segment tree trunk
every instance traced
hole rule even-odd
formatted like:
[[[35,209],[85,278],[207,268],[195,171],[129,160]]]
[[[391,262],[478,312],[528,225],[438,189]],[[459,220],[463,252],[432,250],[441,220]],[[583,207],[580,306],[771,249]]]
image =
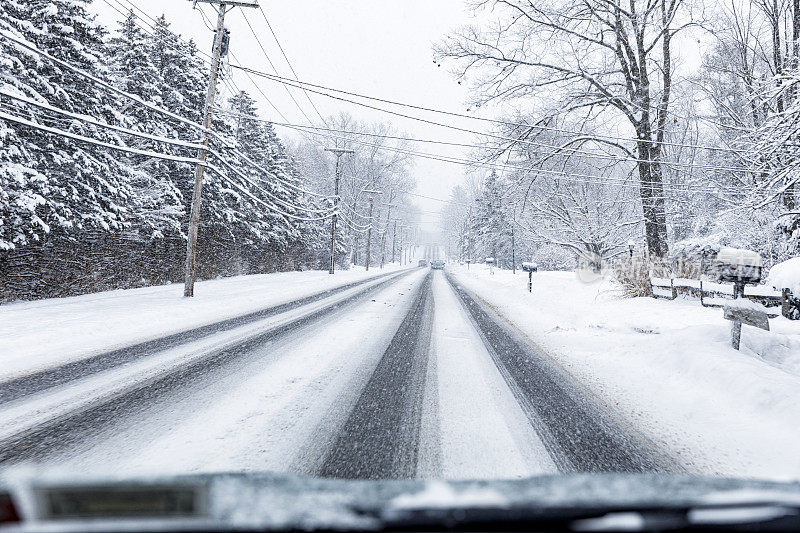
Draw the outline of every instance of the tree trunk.
[[[667,237],[667,232],[662,170],[660,162],[660,150],[654,147],[651,141],[639,141],[638,146],[640,193],[645,224],[645,233],[647,248],[650,255],[657,257],[664,257],[668,254]]]

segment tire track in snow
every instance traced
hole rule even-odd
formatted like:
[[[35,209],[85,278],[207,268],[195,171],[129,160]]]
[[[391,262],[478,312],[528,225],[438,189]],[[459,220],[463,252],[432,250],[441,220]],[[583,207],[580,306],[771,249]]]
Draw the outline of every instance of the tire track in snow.
[[[622,427],[602,412],[600,407],[592,404],[571,377],[556,367],[545,353],[525,341],[486,309],[448,274],[447,278],[471,316],[496,364],[561,472],[680,472],[685,471],[672,458],[661,452],[644,437]]]
[[[423,463],[420,474],[424,477],[455,479],[504,479],[557,473],[557,469],[541,439],[493,360],[472,320],[442,271],[435,271],[432,289],[435,306],[431,362],[436,364],[436,373],[429,373],[430,393],[426,399],[426,406],[431,405],[439,415],[434,420],[425,420]],[[425,457],[432,449],[439,452],[432,458]]]
[[[429,272],[421,286],[409,312],[404,319],[340,431],[317,473],[317,476],[356,479],[383,479],[412,478],[416,476],[420,447],[420,437],[431,334],[433,306],[431,291],[431,273]]]
[[[249,313],[133,345],[94,355],[34,373],[0,382],[0,405],[29,396],[66,383],[150,356],[156,353],[230,329],[264,319],[340,293],[366,283],[397,274],[396,272],[390,272],[312,294],[302,298]]]
[[[328,305],[323,305],[298,319],[268,330],[237,344],[216,350],[185,365],[174,369],[165,375],[146,380],[85,408],[76,409],[63,416],[55,417],[28,430],[0,442],[0,465],[29,460],[40,460],[78,444],[101,433],[105,426],[122,417],[135,417],[142,407],[183,387],[191,387],[193,383],[213,372],[220,372],[228,365],[252,353],[256,347],[286,334],[297,334],[299,330],[344,309],[379,290],[405,277],[415,271],[407,270],[371,285],[351,296]]]
[[[47,463],[68,469],[104,473],[110,466],[122,472],[170,472],[267,471],[308,475],[316,471],[337,434],[411,306],[426,273],[417,271],[342,310],[284,336],[257,347],[253,354],[193,382],[190,388],[181,389],[150,402],[134,417],[125,417],[105,427],[101,434],[61,453],[47,457]]]

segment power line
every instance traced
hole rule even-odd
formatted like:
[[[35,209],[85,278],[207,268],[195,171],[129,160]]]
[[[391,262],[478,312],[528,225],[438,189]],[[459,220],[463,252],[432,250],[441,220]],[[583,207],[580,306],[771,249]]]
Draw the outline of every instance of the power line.
[[[556,175],[569,179],[573,181],[598,184],[618,182],[620,186],[639,187],[641,183],[647,186],[660,185],[663,189],[678,192],[707,192],[711,194],[720,192],[716,189],[710,188],[681,188],[658,182],[645,181],[641,182],[633,182],[623,179],[571,172],[557,171],[532,167],[523,167],[516,165],[505,165],[501,163],[489,163],[477,160],[432,154],[375,144],[325,133],[311,132],[315,134],[334,139],[338,139],[357,144],[373,147],[380,149],[449,163],[484,168],[491,168],[505,167],[514,170],[519,170]]]
[[[99,121],[90,116],[75,113],[26,97],[8,92],[4,89],[0,88],[0,95],[59,114],[99,127],[158,142],[191,149],[199,150],[204,148],[199,140],[193,141],[184,141],[180,139],[170,138],[157,136]]]
[[[250,22],[245,13],[242,14],[246,23],[257,43],[267,61],[274,71],[278,76],[278,71],[268,54],[265,48]],[[313,127],[313,123],[289,89],[287,85],[283,86],[287,93],[303,116],[308,122]]]
[[[270,62],[276,73],[274,76],[269,74],[242,67],[239,65],[231,65],[234,67],[245,71],[248,75],[252,72],[271,80],[281,82],[285,86],[287,85],[298,88],[306,92],[305,85],[323,88],[344,94],[347,94],[364,98],[407,107],[428,111],[477,120],[529,128],[536,128],[544,130],[548,130],[576,134],[584,135],[584,133],[565,129],[519,123],[489,119],[456,113],[444,111],[436,109],[413,105],[364,95],[352,92],[329,88],[319,85],[311,84],[307,82],[300,82],[297,78],[296,72],[292,69],[295,76],[295,80],[299,85],[293,85],[286,82],[288,79],[278,75],[274,65]],[[549,148],[559,148],[573,155],[576,153],[586,153],[586,154],[596,158],[609,158],[622,161],[656,162],[652,161],[630,158],[622,158],[608,154],[600,154],[592,152],[587,152],[579,149],[571,148],[557,147],[533,141],[529,141],[504,137],[468,130],[461,128],[456,128],[479,135],[486,135],[513,142],[511,143],[518,142],[532,144]],[[739,168],[721,167],[717,167],[710,165],[701,165],[676,162],[662,161],[658,161],[662,164],[676,166],[682,166],[692,168],[704,168],[718,170],[741,172],[745,170]],[[661,143],[676,146],[684,146],[694,148],[703,148],[711,150],[741,152],[737,150],[715,147],[706,147],[699,145],[693,145],[678,143],[672,143],[664,141]],[[415,120],[419,120],[446,127],[453,127],[443,124],[437,123],[416,117],[413,117],[382,109],[371,106],[366,106],[375,109]],[[286,119],[269,100],[257,84],[251,79],[255,87],[256,87],[278,113],[286,120]],[[358,105],[366,105],[359,102],[354,102],[323,93],[318,93],[329,97],[338,99]],[[604,136],[598,135],[597,138],[605,138],[617,140],[627,140],[622,137]],[[294,125],[295,128],[302,132],[301,128],[307,128],[304,126]],[[667,184],[664,188],[672,188],[672,190],[679,190],[674,187]],[[425,141],[407,138],[407,140],[411,140],[419,142],[425,142]],[[427,141],[443,144],[445,142],[437,141]],[[288,62],[285,53],[281,46],[281,50]],[[302,111],[294,98],[293,99],[298,107]],[[205,19],[205,15],[201,10],[201,14]],[[254,31],[254,35],[258,41],[258,38]],[[716,190],[712,190],[709,192],[717,192]],[[147,16],[152,20],[156,20],[151,17]],[[269,22],[267,19],[266,21],[269,27]],[[307,120],[309,118],[303,113]],[[129,3],[130,3],[130,0],[124,0]],[[266,18],[266,17],[262,10],[262,14]],[[633,141],[636,139],[626,139]],[[250,30],[253,31],[252,25]],[[278,42],[279,48],[281,44]],[[291,95],[287,87],[287,91]],[[457,161],[449,161],[453,163]],[[473,162],[474,164],[481,162]],[[605,180],[609,178],[601,178]],[[261,47],[264,52],[263,45],[262,47]],[[288,127],[288,120],[286,126]],[[247,21],[249,26],[249,21]],[[308,99],[307,92],[306,95]]]
[[[299,78],[286,53],[270,23],[262,6],[260,6],[259,9],[266,24],[272,35],[296,81],[299,79]],[[304,88],[303,92],[312,107],[319,117],[323,124],[328,125],[325,119],[316,106]]]
[[[154,33],[160,24],[158,20],[150,15],[134,4],[129,0],[123,0],[134,8],[154,23],[149,25],[150,30],[141,26],[138,21],[142,19],[134,14],[134,20],[141,29],[147,34],[154,38]],[[255,81],[249,73],[246,73],[252,84],[265,100],[275,111],[281,117],[286,121],[289,121],[282,112],[278,109]],[[283,182],[288,186],[306,194],[323,198],[328,198],[327,196],[312,192],[296,186],[287,182]],[[209,30],[215,31],[213,27],[201,7],[196,7],[197,11],[199,12],[204,23]],[[236,84],[231,76],[230,81],[234,88],[228,87],[232,94],[237,94],[243,92]],[[175,50],[192,60],[193,56],[179,46],[175,45]],[[189,44],[178,35],[170,32],[177,42],[187,44]],[[195,48],[199,54],[204,55],[210,59],[210,55]],[[124,17],[129,15],[111,6],[113,8]],[[228,86],[228,78],[223,76],[222,81]],[[234,53],[230,52],[231,57],[238,61]],[[115,2],[119,4],[120,0],[112,0]],[[108,0],[102,0],[109,5]],[[260,167],[251,162],[260,169],[265,170]],[[279,181],[283,181],[276,177],[275,177]]]
[[[561,150],[570,153],[586,153],[595,158],[612,159],[621,162],[627,161],[631,162],[654,163],[677,166],[686,166],[692,168],[701,168],[701,165],[660,160],[649,160],[632,157],[624,157],[603,153],[587,152],[581,149],[551,145],[539,142],[493,134],[451,125],[393,111],[368,104],[351,100],[319,91],[309,89],[310,92],[370,109],[383,112],[404,118],[425,123],[432,125],[510,142],[512,144],[523,144]],[[271,75],[244,67],[233,65],[233,67],[294,87],[301,87],[286,81],[274,80]],[[733,172],[748,172],[744,169],[731,167],[713,167],[718,169]],[[714,150],[729,151],[734,149],[708,148]],[[594,140],[584,133],[587,141]],[[700,146],[685,145],[694,148],[704,148]],[[614,138],[618,140],[626,140],[622,138]],[[533,128],[540,126],[529,126]],[[300,128],[305,126],[296,126]]]
[[[12,98],[30,105],[36,106],[89,124],[121,133],[175,146],[185,149],[203,149],[216,158],[221,164],[247,181],[272,199],[288,208],[313,213],[330,213],[332,208],[322,209],[310,208],[296,205],[284,200],[261,187],[234,167],[217,152],[209,147],[207,148],[198,143],[187,142],[179,140],[156,136],[101,122],[91,117],[77,114],[24,97],[0,90],[0,95]],[[144,151],[130,153],[156,158],[156,154],[166,155],[160,152]],[[90,143],[90,138],[82,136],[77,136],[73,139]],[[105,143],[103,147],[119,149],[128,148]],[[182,161],[175,159],[176,161],[197,163],[198,159]],[[28,121],[21,124],[29,125]]]
[[[582,152],[597,158],[611,158],[620,161],[654,162],[646,160],[627,158],[621,158],[608,154],[600,154],[572,148],[565,148],[564,151],[573,154],[577,152]],[[715,170],[734,171],[741,172],[746,170],[736,168],[711,166],[711,165],[704,166],[693,164],[689,164],[665,161],[660,162],[666,165],[673,165],[711,169]],[[440,144],[450,144],[443,141],[423,140],[419,140],[411,138],[406,138],[394,136],[382,136],[375,134],[370,134],[363,132],[343,132],[364,135],[371,135],[376,137],[393,138],[404,140],[423,142],[428,142]],[[357,93],[348,93],[345,91],[340,91],[349,94],[353,94],[367,98],[383,101],[400,105],[404,105],[415,108],[440,112],[440,111],[429,108],[424,108],[417,106],[413,106],[409,104],[403,104],[386,100],[355,94]],[[549,145],[532,141],[522,141],[506,137],[493,136],[509,141],[527,143],[542,146],[549,148],[561,148],[551,145]],[[286,121],[286,117],[273,105],[261,90],[259,85],[251,78],[254,85],[280,115]],[[291,127],[302,131],[302,128],[309,128],[308,126],[295,125],[287,123],[273,123],[277,125],[282,125],[286,127]],[[446,127],[452,127],[447,125],[442,124],[401,114],[401,116],[417,120],[421,120]],[[329,128],[319,128],[312,125],[310,128],[315,129],[326,131],[343,131],[341,130],[333,130]],[[253,69],[248,69],[234,65],[235,67],[240,68],[250,77],[250,73]],[[471,130],[466,130],[462,128],[457,128],[479,135],[484,135],[483,133]],[[466,146],[470,146],[478,148],[483,147],[476,145],[466,145],[462,143],[451,143]],[[258,74],[270,79],[272,76],[265,73],[260,73]],[[256,120],[262,120],[266,122],[272,122],[258,117],[250,117]],[[480,118],[478,117],[471,117],[468,115],[455,114],[455,115],[470,118]],[[326,93],[319,93],[336,99],[337,97],[325,94]],[[276,74],[276,78],[286,79]],[[366,105],[356,102],[351,102],[360,105]],[[265,49],[261,46],[262,50],[266,55]],[[275,70],[274,64],[270,62],[270,63]],[[441,112],[443,113],[452,114],[451,112]],[[253,32],[257,40],[258,39],[257,35]],[[386,111],[390,113],[398,114],[390,111]],[[252,32],[253,30],[252,25],[250,27]],[[295,104],[299,106],[295,99]],[[501,121],[492,121],[495,122],[503,122]],[[309,121],[308,117],[304,114]],[[380,110],[380,108],[374,108]],[[268,55],[267,58],[269,62]],[[335,91],[335,89],[330,89]]]
[[[114,144],[43,125],[12,114],[6,113],[0,110],[0,119],[4,120],[77,141],[140,156],[177,162],[201,165],[217,174],[250,197],[270,210],[287,217],[305,221],[311,221],[324,220],[333,216],[333,211],[322,217],[301,217],[284,211],[258,198],[224,173],[221,169],[207,162],[194,158],[174,155],[128,147]],[[252,184],[254,183],[243,174],[239,172],[223,159],[219,160],[246,181]],[[254,184],[259,190],[266,191]]]
[[[279,178],[231,145],[230,141],[211,129],[207,129],[192,120],[150,103],[146,102],[141,98],[116,87],[112,84],[90,74],[39,49],[26,41],[17,38],[6,30],[0,29],[0,36],[67,69],[72,71],[109,91],[129,99],[146,108],[164,115],[210,135],[222,143],[223,147],[227,149],[255,168],[270,176],[274,179],[283,183],[299,192],[327,199],[327,196],[312,192]]]
[[[296,80],[255,70],[238,64],[231,64],[232,68],[243,70],[249,70],[252,74],[269,79],[273,81],[290,85],[297,83],[299,88],[304,87],[310,87],[393,105],[429,112],[450,116],[498,124],[502,125],[577,135],[587,135],[586,132],[533,124],[513,122],[470,115],[396,101],[362,94],[351,91],[343,90],[303,81]],[[731,148],[689,144],[666,141],[649,141],[650,144],[657,144],[670,146],[691,148],[746,154],[746,150]],[[591,134],[595,138],[617,141],[640,142],[640,139],[609,135]],[[312,92],[358,105],[366,106],[366,104],[345,100],[339,97],[315,91]],[[413,120],[424,120],[433,124],[456,129],[461,129],[454,126],[445,125],[410,116],[400,115]],[[376,110],[394,114],[398,113],[379,108],[371,107]],[[462,131],[472,132],[470,129]],[[482,135],[487,134],[477,132]]]
[[[528,144],[562,151],[569,156],[576,155],[598,159],[608,159],[619,162],[654,163],[659,163],[669,167],[672,166],[731,172],[751,172],[747,169],[734,167],[722,167],[722,166],[680,162],[664,160],[650,160],[620,156],[616,156],[612,154],[592,152],[577,148],[571,148],[532,141],[519,141]],[[333,132],[351,135],[356,135],[429,144],[433,144],[481,149],[498,149],[503,147],[499,144],[485,144],[463,143],[430,139],[422,139],[413,137],[379,134],[361,131],[345,130],[326,127],[308,126],[298,124],[282,123],[251,116],[250,118],[281,126],[297,129],[308,129],[320,131]]]
[[[245,72],[246,75],[255,89],[262,97],[273,110],[284,120],[288,122],[288,119],[272,101],[255,81],[249,73]],[[204,23],[209,30],[214,31],[214,29],[211,24],[202,8],[196,8],[199,12]],[[231,81],[236,89],[236,91],[232,91],[234,94],[243,92],[236,85],[235,81],[231,77]],[[234,61],[238,62],[238,59],[233,51],[229,52],[229,54],[234,60]],[[223,77],[223,83],[226,83],[226,79],[227,78]],[[307,138],[313,142],[313,140],[306,135],[306,139]],[[180,36],[176,36],[179,40],[180,40]],[[126,2],[130,2],[130,0],[125,0]],[[206,53],[205,56],[210,57]],[[268,55],[267,57],[268,61],[269,61]],[[153,19],[148,15],[149,18]]]
[[[196,57],[180,46],[182,44],[186,46],[191,44],[167,28],[161,28],[161,22],[144,11],[129,0],[110,0],[124,9],[128,9],[127,13],[110,4],[109,0],[102,1],[126,19],[131,13],[134,18],[134,23],[147,35],[151,37],[156,37],[156,32],[161,31],[169,32],[178,44],[173,45],[173,49],[183,56],[189,59],[199,59],[204,65],[210,67],[211,61],[211,55],[203,51],[196,46],[194,48],[198,56],[203,57]],[[221,80],[231,94],[236,94],[241,92],[232,76],[220,75]],[[198,7],[197,10],[200,14],[203,21],[207,28],[214,32],[213,26],[211,27],[204,11]],[[148,22],[135,13],[137,11],[153,22]],[[132,7],[128,8],[120,2],[125,2]]]

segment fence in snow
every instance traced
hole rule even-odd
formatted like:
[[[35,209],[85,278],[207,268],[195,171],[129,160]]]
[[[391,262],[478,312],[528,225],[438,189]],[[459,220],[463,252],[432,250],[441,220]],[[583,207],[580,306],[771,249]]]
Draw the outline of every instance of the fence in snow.
[[[684,294],[700,298],[700,304],[706,307],[723,307],[726,301],[733,298],[733,286],[729,284],[682,278],[666,278],[650,277],[652,297],[673,300],[680,294]],[[794,296],[789,289],[779,290],[763,285],[745,287],[744,297],[758,302],[769,308],[781,307],[781,315],[791,319],[800,319],[800,299]],[[777,311],[772,316],[777,316]]]

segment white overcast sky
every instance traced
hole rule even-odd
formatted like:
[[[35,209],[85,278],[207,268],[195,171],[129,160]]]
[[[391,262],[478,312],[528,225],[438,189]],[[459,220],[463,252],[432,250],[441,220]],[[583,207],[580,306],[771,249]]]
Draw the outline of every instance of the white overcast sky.
[[[449,73],[446,65],[437,68],[432,59],[432,45],[472,18],[462,0],[260,0],[261,5],[300,79],[318,84],[393,100],[451,111],[466,112],[468,93]],[[240,62],[257,69],[272,72],[243,17],[247,15],[280,75],[291,77],[291,73],[261,15],[257,10],[237,8],[226,17],[226,25],[231,31],[231,50]],[[475,141],[474,136],[370,110],[317,95],[310,95],[324,116],[345,111],[363,121],[391,121],[396,128],[417,137],[469,143]],[[193,38],[204,52],[211,49],[212,35],[190,0],[130,0],[153,17],[165,14],[173,29],[185,38]],[[463,182],[464,168],[453,164],[416,158],[414,169],[418,193],[446,199],[452,187]],[[281,85],[261,78],[258,83],[274,104],[292,123],[305,124],[303,116]],[[108,5],[124,4],[124,0],[94,0],[92,6],[103,24],[110,28],[122,17]],[[426,228],[433,230],[442,203],[420,199],[416,202],[424,212],[422,219]],[[415,149],[432,153],[470,158],[469,149],[414,144]],[[426,116],[431,119],[483,130],[485,125],[475,121],[454,121],[448,117],[405,110],[408,114]],[[258,99],[262,99],[244,74],[235,72],[235,83]],[[295,90],[295,97],[312,120],[320,121],[303,94]],[[273,108],[261,101],[262,114],[268,119],[282,121]],[[211,19],[217,17],[210,6],[198,4]],[[292,130],[280,129],[279,133],[286,138],[296,135]]]

